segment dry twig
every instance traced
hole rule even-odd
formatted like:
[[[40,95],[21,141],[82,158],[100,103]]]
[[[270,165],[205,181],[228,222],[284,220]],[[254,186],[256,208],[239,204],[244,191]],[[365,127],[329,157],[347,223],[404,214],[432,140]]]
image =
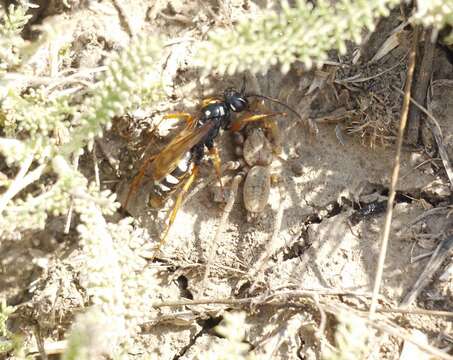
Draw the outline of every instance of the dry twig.
[[[173,300],[158,302],[151,305],[156,308],[185,306],[208,305],[228,305],[233,306],[253,304],[255,305],[290,306],[299,306],[300,304],[296,302],[296,298],[308,298],[312,299],[316,296],[344,296],[371,297],[371,295],[338,289],[301,290],[289,290],[275,293],[268,296],[260,295],[244,298],[234,299],[236,298],[209,298],[194,300]],[[378,308],[375,312],[384,313],[389,313],[415,315],[421,315],[435,317],[440,317],[453,318],[453,312],[436,310],[429,310],[417,308],[413,309],[401,308]],[[281,300],[275,300],[275,298],[281,298]],[[356,310],[359,311],[369,311],[367,310]]]
[[[402,107],[399,131],[398,130],[397,146],[393,170],[392,178],[389,191],[384,229],[382,235],[381,247],[375,279],[373,292],[373,296],[370,308],[370,318],[372,318],[376,310],[378,297],[381,283],[389,238],[393,211],[393,205],[396,193],[396,187],[398,179],[400,167],[401,147],[402,149],[403,136],[407,120],[410,100],[410,93],[416,58],[416,49],[418,41],[418,31],[416,27],[414,34],[412,49],[409,55],[409,63],[405,88],[405,94]]]
[[[432,255],[430,260],[422,273],[419,277],[411,290],[405,297],[399,306],[405,307],[410,305],[416,298],[428,283],[431,279],[434,274],[439,268],[447,257],[450,256],[450,252],[453,248],[453,236],[450,236],[441,241]]]
[[[428,120],[427,123],[431,130],[436,141],[438,148],[439,154],[441,158],[446,172],[450,183],[450,189],[453,189],[453,169],[447,152],[444,144],[441,129],[435,118],[431,115],[432,116],[428,116]]]
[[[34,333],[38,350],[42,360],[48,360],[48,358],[44,345],[44,341],[41,335],[41,332],[39,326],[35,326]]]
[[[371,294],[367,293],[363,293],[340,289],[329,289],[306,289],[286,290],[267,295],[260,295],[251,297],[235,299],[236,298],[212,298],[193,300],[181,300],[157,302],[151,305],[156,308],[165,307],[170,307],[194,305],[213,305],[217,304],[232,305],[240,305],[253,303],[259,305],[289,305],[289,300],[306,297],[311,298],[314,296],[336,296],[341,295],[346,296],[367,297],[371,297]],[[283,300],[274,300],[278,298],[285,299]]]
[[[11,184],[7,191],[3,193],[0,199],[0,214],[2,213],[9,201],[13,199],[20,191],[30,184],[38,180],[41,176],[46,166],[45,163],[39,166],[31,172],[28,171],[32,163],[34,158],[34,154],[32,154],[24,160],[20,169],[14,180]]]
[[[453,188],[453,169],[450,162],[449,157],[444,145],[442,132],[440,126],[434,116],[425,108],[413,99],[411,98],[411,102],[423,112],[427,115],[427,124],[432,132],[439,150],[439,154],[441,158],[448,177],[450,182],[450,188]],[[400,93],[402,93],[401,90],[394,88]]]
[[[65,225],[64,230],[64,234],[69,234],[70,229],[71,225],[73,210],[73,202],[72,200],[69,208],[68,211]],[[73,162],[73,165],[76,170],[78,167],[80,155],[75,155]]]
[[[263,269],[272,255],[274,254],[277,249],[277,238],[280,231],[281,226],[283,218],[283,214],[285,207],[286,196],[284,187],[280,185],[280,203],[276,218],[275,217],[274,227],[272,235],[270,239],[266,245],[266,250],[262,254],[259,259],[251,270],[249,274],[249,279],[254,279],[249,292],[253,293],[257,285],[259,278],[258,274],[264,271]]]
[[[203,282],[203,286],[204,288],[209,277],[211,266],[212,265],[215,252],[220,241],[220,238],[223,233],[224,228],[235,201],[238,187],[243,178],[243,177],[240,173],[234,177],[231,187],[230,194],[223,212],[222,217],[215,236],[214,240],[211,244],[208,256],[207,261]]]
[[[416,102],[423,104],[426,99],[428,86],[431,78],[434,52],[436,41],[432,37],[432,29],[425,30],[425,42],[423,52],[423,56],[416,78],[416,82],[413,91],[413,97]],[[418,139],[420,120],[420,112],[418,108],[411,108],[409,116],[407,132],[407,137],[410,143],[416,143]]]
[[[261,306],[298,307],[307,305],[303,303],[297,302],[297,298],[308,298],[313,301],[314,297],[323,296],[348,295],[363,296],[363,294],[358,294],[351,292],[333,289],[303,290],[288,290],[279,292],[266,296],[261,295],[257,296],[239,299],[229,298],[217,298],[194,300],[167,301],[153,304],[155,308],[203,305],[227,305],[231,307],[248,305]],[[350,314],[355,314],[363,319],[369,326],[413,343],[421,349],[441,359],[453,360],[453,357],[430,345],[417,342],[406,330],[382,318],[378,319],[367,319],[364,315],[363,310],[357,310],[342,304],[329,302],[324,298],[317,300],[316,305],[320,310],[337,315],[346,312],[350,317]],[[425,315],[426,316],[440,316],[449,318],[453,318],[453,312],[425,310],[423,309],[407,309],[392,308],[388,309],[376,309],[376,312]]]
[[[131,24],[129,16],[128,11],[126,11],[126,4],[125,4],[120,0],[113,0],[112,2],[118,13],[119,19],[121,24],[124,28],[124,29],[131,38],[135,35],[133,26],[131,26]]]
[[[64,353],[64,352],[67,348],[68,344],[67,345],[67,340],[62,340],[60,341],[43,343],[41,349],[38,349],[38,346],[32,347],[29,350],[27,357],[31,357],[36,358],[39,356],[40,359],[43,359],[42,355],[43,351],[46,355],[56,355]]]

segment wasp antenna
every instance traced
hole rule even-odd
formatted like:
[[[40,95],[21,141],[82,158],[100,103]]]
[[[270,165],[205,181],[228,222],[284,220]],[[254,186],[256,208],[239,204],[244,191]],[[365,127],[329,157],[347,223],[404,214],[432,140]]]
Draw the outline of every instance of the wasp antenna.
[[[243,94],[245,93],[246,87],[246,75],[244,72],[242,85],[240,93]]]
[[[261,98],[274,102],[283,106],[290,111],[295,115],[302,121],[304,121],[304,120],[300,114],[295,110],[291,107],[285,103],[277,99],[269,97],[264,95],[256,94],[247,94],[244,96],[249,97],[256,97]]]

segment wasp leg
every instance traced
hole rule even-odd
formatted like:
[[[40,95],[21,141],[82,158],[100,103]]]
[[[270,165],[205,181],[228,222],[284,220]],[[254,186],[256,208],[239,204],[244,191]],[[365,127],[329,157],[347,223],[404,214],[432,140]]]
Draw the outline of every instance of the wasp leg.
[[[222,176],[221,161],[217,147],[213,146],[209,148],[209,152],[215,168],[216,174],[218,178],[221,190],[223,196],[224,192],[222,180]]]
[[[268,139],[269,137],[272,143],[273,151],[277,155],[282,153],[282,136],[279,128],[277,122],[272,120],[273,119],[263,120],[263,126],[266,132]]]
[[[248,123],[253,122],[260,121],[264,120],[265,122],[271,118],[281,115],[282,116],[286,116],[286,113],[271,113],[267,114],[260,114],[248,115],[245,117],[240,117],[232,121],[232,123],[229,130],[234,132],[239,131]]]
[[[280,130],[277,123],[274,119],[275,116],[286,116],[286,113],[268,113],[264,114],[258,114],[252,115],[248,114],[233,121],[230,130],[234,132],[240,131],[245,125],[249,123],[258,121],[262,121],[262,126],[266,132],[268,137],[270,136],[273,146],[272,145],[274,154],[281,154],[282,150],[282,143]]]
[[[165,243],[170,229],[175,220],[177,213],[180,208],[184,198],[195,179],[198,173],[198,169],[197,165],[194,165],[193,169],[182,187],[176,199],[175,204],[171,212],[169,217],[169,221],[166,227],[162,237],[154,253],[153,258]]]

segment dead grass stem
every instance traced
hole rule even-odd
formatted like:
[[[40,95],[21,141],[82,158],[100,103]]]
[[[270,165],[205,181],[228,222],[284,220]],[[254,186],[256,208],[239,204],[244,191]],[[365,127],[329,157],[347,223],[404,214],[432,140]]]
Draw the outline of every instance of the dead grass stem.
[[[418,43],[418,28],[416,28],[414,32],[412,49],[409,55],[409,64],[407,72],[407,77],[405,87],[405,94],[402,107],[397,142],[396,152],[391,182],[389,192],[384,228],[382,235],[381,246],[375,279],[372,299],[369,314],[370,319],[372,319],[376,311],[379,292],[381,283],[388,244],[392,220],[393,210],[393,205],[396,194],[396,187],[399,175],[401,151],[402,147],[404,132],[408,116],[410,100],[410,95],[416,59],[416,51]]]

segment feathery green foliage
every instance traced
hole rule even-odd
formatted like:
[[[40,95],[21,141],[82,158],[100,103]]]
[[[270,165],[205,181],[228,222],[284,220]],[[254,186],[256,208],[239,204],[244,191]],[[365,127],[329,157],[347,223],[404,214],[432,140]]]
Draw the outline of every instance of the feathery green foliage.
[[[419,21],[426,26],[434,25],[438,29],[442,28],[446,25],[453,26],[453,0],[431,0],[429,1],[419,1],[417,11],[414,17],[417,21]],[[453,33],[445,39],[445,42],[449,44],[453,43]]]
[[[374,0],[370,1],[358,0],[341,0],[332,5],[328,0],[317,1],[315,8],[310,2],[298,0],[295,7],[290,7],[286,2],[282,2],[282,11],[278,12],[270,10],[264,12],[255,19],[242,22],[238,24],[234,32],[227,29],[223,29],[209,33],[209,41],[203,43],[199,50],[198,60],[208,70],[214,69],[231,74],[247,70],[255,72],[265,72],[273,65],[279,63],[283,72],[287,72],[291,64],[297,60],[301,61],[309,68],[314,64],[320,64],[327,59],[327,51],[337,49],[343,54],[346,50],[346,42],[351,40],[359,42],[364,28],[371,30],[377,17],[389,15],[389,7],[399,3],[399,0]]]
[[[139,324],[150,320],[154,314],[148,309],[158,284],[155,270],[149,268],[145,259],[139,256],[136,250],[144,245],[142,240],[149,237],[134,226],[128,217],[117,224],[107,223],[103,220],[102,215],[95,207],[89,208],[83,215],[83,223],[78,227],[85,256],[85,262],[82,272],[83,285],[87,290],[96,308],[80,316],[71,335],[67,359],[75,358],[80,359],[84,358],[81,354],[96,352],[118,356],[127,351],[130,342],[139,330]],[[74,358],[71,354],[78,354]],[[90,334],[87,338],[86,333]]]
[[[428,25],[433,25],[439,28],[443,27],[447,24],[453,25],[453,0],[432,0],[430,1],[422,1],[418,3],[417,11],[415,17],[416,18],[421,20],[423,24]]]
[[[0,20],[0,74],[10,68],[19,64],[20,60],[18,49],[24,44],[24,40],[20,36],[20,34],[26,24],[31,17],[32,16],[27,14],[30,4],[23,2],[18,6],[11,4],[8,9],[8,13]]]
[[[322,359],[327,360],[338,360],[361,359],[368,358],[371,347],[370,344],[370,337],[372,332],[361,318],[353,315],[346,316],[339,316],[339,322],[335,336],[336,345],[336,349],[329,348],[325,348],[322,354]]]
[[[13,335],[7,328],[6,321],[7,323],[8,317],[15,311],[14,307],[7,306],[5,299],[1,299],[0,302],[0,354],[4,353],[11,350],[14,346]]]
[[[107,69],[91,92],[93,96],[87,96],[85,101],[82,105],[77,127],[71,134],[71,140],[61,148],[63,155],[68,155],[82,149],[86,144],[90,142],[97,136],[102,136],[103,126],[109,127],[113,117],[124,113],[135,106],[140,105],[143,100],[142,95],[146,94],[151,97],[151,103],[158,100],[162,95],[161,88],[160,75],[156,67],[162,48],[161,41],[157,38],[146,36],[133,40],[129,47],[118,53],[114,53],[107,63]]]
[[[209,351],[205,355],[204,353],[202,359],[229,360],[252,360],[256,358],[252,355],[247,353],[250,348],[250,345],[244,342],[246,329],[246,315],[244,312],[238,313],[240,312],[230,313],[226,312],[224,315],[224,321],[215,328],[220,335],[224,336],[226,340],[212,345]]]
[[[10,238],[19,237],[24,230],[43,229],[49,214],[58,215],[66,214],[71,205],[80,216],[80,223],[77,227],[87,263],[84,267],[84,284],[96,308],[83,315],[78,323],[83,330],[74,330],[66,358],[80,358],[93,353],[118,354],[136,330],[138,320],[132,321],[136,314],[137,308],[146,311],[137,304],[150,299],[146,296],[151,276],[144,269],[144,259],[130,256],[125,258],[133,229],[125,224],[107,224],[103,216],[113,212],[119,207],[109,190],[101,192],[68,162],[69,157],[78,153],[97,136],[102,136],[103,127],[108,126],[114,116],[123,114],[128,110],[144,101],[151,104],[161,97],[159,73],[157,67],[161,51],[161,41],[152,37],[134,39],[129,47],[118,53],[114,53],[107,62],[107,68],[80,105],[72,97],[60,96],[58,92],[50,93],[44,87],[30,88],[25,95],[13,83],[2,89],[0,119],[5,137],[0,139],[0,149],[10,166],[18,164],[20,169],[15,178],[2,183],[7,189],[0,197],[0,236]],[[8,34],[11,41],[0,45],[4,52],[14,54],[13,41],[16,46],[24,44],[15,40],[28,17],[22,16],[23,22],[18,21],[27,9],[20,6],[4,21],[3,34]],[[37,193],[19,196],[28,185],[39,182],[45,174],[57,179]],[[91,333],[90,321],[95,318],[98,327]],[[20,58],[16,57],[13,65],[20,65]],[[88,338],[80,335],[92,334]],[[112,240],[113,233],[118,241]],[[13,62],[4,62],[9,66]]]
[[[74,198],[81,196],[82,192],[75,191],[80,181],[86,181],[82,175],[76,172],[70,177],[64,177],[43,193],[12,201],[12,198],[28,185],[38,180],[45,173],[54,172],[63,176],[64,172],[60,171],[50,164],[50,160],[60,154],[68,157],[75,152],[80,152],[86,144],[93,140],[95,135],[102,135],[102,126],[108,126],[113,116],[123,113],[132,106],[140,103],[141,97],[146,92],[153,102],[160,97],[160,81],[155,67],[160,53],[160,43],[155,38],[138,39],[127,49],[120,54],[114,54],[108,64],[108,69],[92,91],[94,95],[86,97],[87,101],[79,106],[75,105],[70,106],[66,97],[54,97],[44,96],[41,90],[31,90],[28,95],[20,95],[11,87],[0,100],[3,105],[0,113],[5,134],[22,140],[0,137],[0,149],[9,164],[17,163],[22,164],[23,174],[19,173],[14,182],[5,183],[10,189],[0,199],[0,212],[3,212],[0,222],[2,235],[17,233],[26,229],[43,228],[49,211],[56,216],[66,212]],[[30,166],[37,160],[42,164],[30,172]],[[81,212],[86,211],[80,207]]]

